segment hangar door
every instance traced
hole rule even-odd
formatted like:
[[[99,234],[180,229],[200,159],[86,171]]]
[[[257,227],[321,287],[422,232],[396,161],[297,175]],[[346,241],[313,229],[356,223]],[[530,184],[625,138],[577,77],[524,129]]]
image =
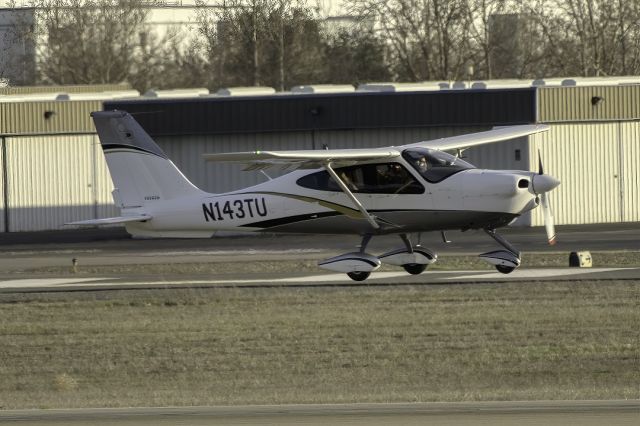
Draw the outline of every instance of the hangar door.
[[[5,182],[6,168],[4,160],[5,145],[5,141],[4,137],[0,137],[0,165],[1,170],[0,175],[0,232],[6,232],[5,217],[8,213],[5,208],[5,204],[6,192]]]
[[[64,222],[102,217],[115,214],[115,208],[112,204],[110,193],[112,186],[111,180],[106,171],[106,164],[95,135],[51,135],[45,136],[5,137],[6,167],[6,191],[4,196],[6,205],[6,218],[5,229],[10,232],[62,229]]]
[[[640,121],[620,123],[620,135],[622,174],[623,178],[621,191],[622,199],[623,221],[628,222],[636,222],[640,221]]]
[[[562,184],[549,195],[557,224],[613,223],[638,220],[638,150],[637,123],[611,122],[602,123],[584,123],[552,124],[549,132],[530,137],[529,154],[531,171],[537,168],[538,148],[542,155],[546,172],[560,179]],[[532,216],[532,225],[543,225],[542,209],[534,209]]]

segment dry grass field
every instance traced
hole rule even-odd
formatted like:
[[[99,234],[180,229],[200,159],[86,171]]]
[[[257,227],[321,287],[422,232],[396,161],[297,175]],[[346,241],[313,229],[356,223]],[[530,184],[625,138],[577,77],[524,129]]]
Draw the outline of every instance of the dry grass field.
[[[640,282],[579,282],[559,282],[335,288],[226,288],[85,292],[61,294],[0,294],[0,409],[31,408],[354,402],[640,398]]]

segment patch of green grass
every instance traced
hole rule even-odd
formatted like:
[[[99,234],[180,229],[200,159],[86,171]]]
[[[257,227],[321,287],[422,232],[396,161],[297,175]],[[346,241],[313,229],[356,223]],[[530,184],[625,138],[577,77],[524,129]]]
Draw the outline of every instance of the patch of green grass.
[[[4,408],[37,408],[351,402],[640,398],[639,358],[640,288],[636,282],[543,282],[534,284],[482,284],[387,288],[219,289],[138,290],[64,294],[0,294],[0,405]]]

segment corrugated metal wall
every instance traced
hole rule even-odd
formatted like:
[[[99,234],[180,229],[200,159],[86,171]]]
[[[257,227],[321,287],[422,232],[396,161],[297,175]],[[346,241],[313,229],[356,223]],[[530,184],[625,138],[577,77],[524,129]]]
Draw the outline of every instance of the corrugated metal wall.
[[[94,151],[96,139],[95,135],[60,135],[54,136],[5,137],[7,155],[8,217],[8,230],[12,232],[19,231],[30,231],[62,228],[62,224],[69,221],[95,218],[99,212],[109,211],[108,206],[99,209],[97,202],[105,199],[104,192],[110,193],[112,185],[110,178],[104,172],[96,173],[97,156]]]
[[[640,121],[619,123],[620,128],[622,151],[622,161],[623,169],[622,174],[624,178],[622,191],[623,197],[623,221],[627,222],[640,221]]]
[[[543,87],[538,89],[538,121],[545,122],[594,121],[632,120],[640,118],[640,85],[621,85],[619,86],[593,86],[571,87]]]
[[[556,224],[619,223],[622,219],[620,195],[621,183],[620,174],[621,170],[619,144],[619,122],[607,123],[585,123],[553,124],[549,132],[531,137],[529,152],[532,170],[537,168],[537,152],[539,148],[543,158],[545,171],[561,180],[561,185],[550,193]],[[532,225],[544,225],[541,209],[535,209],[532,215]]]
[[[314,141],[315,149],[322,149],[325,144],[331,149],[350,148],[365,148],[395,146],[462,134],[470,133],[486,129],[486,127],[474,126],[460,126],[456,127],[413,127],[389,129],[390,128],[374,129],[351,130],[319,131],[315,132],[314,137]]]
[[[76,102],[64,101],[51,101],[49,102],[34,102],[0,103],[0,134],[9,135],[71,133],[91,133],[95,131],[89,112],[102,110],[102,101],[80,101]]]
[[[94,217],[99,218],[119,216],[121,211],[114,205],[113,199],[111,194],[114,188],[113,182],[109,173],[107,165],[99,139],[97,135],[92,135],[93,169],[93,184],[96,208]]]
[[[529,170],[530,165],[529,158],[529,144],[527,136],[509,141],[471,148],[463,152],[463,159],[471,163],[479,168],[491,169],[514,170]]]
[[[231,191],[263,182],[268,179],[264,174],[255,171],[247,172],[242,171],[243,166],[237,165],[205,162],[202,157],[203,153],[267,150],[280,150],[311,149],[311,134],[304,132],[292,132],[294,133],[249,134],[169,137],[155,137],[156,141],[166,154],[192,183],[205,191],[216,193]],[[265,171],[269,176],[273,177],[283,174],[276,168]]]
[[[6,164],[4,160],[5,142],[4,137],[0,137],[0,232],[6,232],[5,217],[7,212],[5,209],[5,185],[4,176],[6,172]]]

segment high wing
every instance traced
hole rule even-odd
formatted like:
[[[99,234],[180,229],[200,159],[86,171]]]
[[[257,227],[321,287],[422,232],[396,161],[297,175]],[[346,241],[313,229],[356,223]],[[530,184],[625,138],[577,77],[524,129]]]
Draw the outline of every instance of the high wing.
[[[395,147],[364,149],[305,150],[283,151],[264,151],[202,154],[206,161],[239,163],[247,165],[246,170],[258,170],[280,165],[284,168],[314,169],[322,167],[326,164],[330,164],[334,167],[345,166],[367,161],[382,159],[388,159],[400,156],[402,151],[407,148],[423,147],[445,151],[462,150],[475,146],[508,140],[543,132],[549,130],[549,125],[520,125],[493,129],[487,131],[421,142]]]
[[[396,148],[392,148],[320,150],[269,151],[202,154],[206,161],[226,162],[246,164],[245,170],[258,170],[279,165],[285,167],[308,169],[320,168],[326,163],[330,163],[336,166],[345,166],[365,161],[397,157],[401,154]]]
[[[421,147],[442,150],[440,151],[463,150],[475,146],[504,141],[547,131],[550,129],[548,125],[537,124],[539,125],[521,125],[497,128],[487,131],[468,134],[415,143],[403,146],[402,148],[417,147]]]

